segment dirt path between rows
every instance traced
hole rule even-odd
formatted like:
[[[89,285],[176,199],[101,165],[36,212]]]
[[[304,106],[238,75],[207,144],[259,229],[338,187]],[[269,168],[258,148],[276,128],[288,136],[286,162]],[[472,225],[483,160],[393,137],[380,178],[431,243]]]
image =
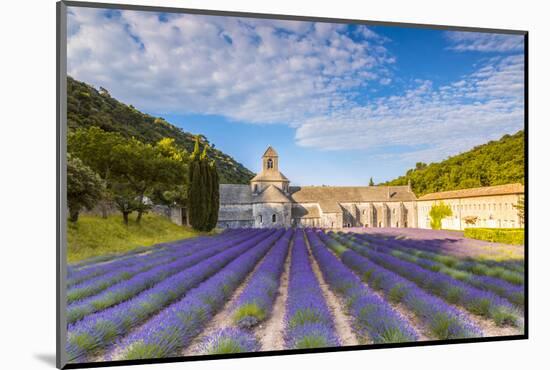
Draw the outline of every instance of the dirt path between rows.
[[[333,293],[329,288],[322,275],[321,271],[317,262],[311,253],[309,242],[306,236],[304,238],[307,246],[309,259],[313,270],[316,276],[322,291],[322,293],[334,320],[335,329],[340,340],[342,346],[349,346],[358,345],[359,342],[352,328],[352,318],[344,312],[344,305],[340,298]],[[369,338],[364,338],[362,343],[373,343]]]
[[[271,248],[260,260],[256,265],[253,270],[249,273],[245,279],[234,292],[231,297],[222,308],[209,322],[201,334],[193,339],[189,346],[188,346],[181,351],[181,356],[201,355],[201,344],[207,337],[213,334],[218,330],[231,326],[232,322],[231,316],[235,304],[240,295],[248,284],[251,278],[259,268],[271,250]]]
[[[261,351],[280,350],[284,350],[284,332],[285,326],[284,321],[286,310],[286,305],[288,294],[288,288],[290,264],[294,242],[292,239],[286,258],[283,271],[280,278],[280,282],[278,291],[270,317],[265,322],[258,325],[254,332],[261,344]]]

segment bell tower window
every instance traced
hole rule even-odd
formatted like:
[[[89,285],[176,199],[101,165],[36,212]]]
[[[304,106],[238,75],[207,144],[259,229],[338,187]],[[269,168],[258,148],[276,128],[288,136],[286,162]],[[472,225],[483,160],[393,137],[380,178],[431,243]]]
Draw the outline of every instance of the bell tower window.
[[[270,157],[267,161],[267,169],[272,169],[273,167],[273,161]]]

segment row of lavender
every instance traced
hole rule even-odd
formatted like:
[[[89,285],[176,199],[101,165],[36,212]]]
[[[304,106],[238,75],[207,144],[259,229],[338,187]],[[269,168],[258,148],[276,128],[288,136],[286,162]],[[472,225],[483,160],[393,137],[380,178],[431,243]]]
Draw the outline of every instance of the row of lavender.
[[[178,255],[180,252],[176,253],[178,258],[167,264],[161,264],[144,272],[138,274],[127,280],[121,281],[113,285],[108,289],[98,294],[70,304],[67,308],[67,320],[69,324],[74,323],[88,315],[95,312],[100,311],[129,299],[141,292],[152,287],[156,284],[186,268],[190,267],[230,247],[250,238],[250,234],[239,238],[230,239],[226,241],[219,241],[203,246],[203,249],[195,253]],[[259,235],[257,231],[251,235]],[[120,272],[126,271],[122,268]]]
[[[285,262],[289,256],[289,247],[294,234],[294,230],[289,230],[277,242],[251,277],[248,283],[236,300],[231,310],[232,325],[218,329],[201,342],[200,354],[214,354],[248,352],[259,350],[261,346],[259,341],[253,333],[253,329],[266,320],[271,314],[278,291]]]
[[[440,251],[436,252],[429,250],[425,250],[424,242],[417,240],[400,240],[392,239],[386,240],[366,234],[353,234],[353,236],[362,240],[375,243],[392,248],[395,251],[406,253],[412,256],[428,260],[436,263],[437,268],[442,269],[448,268],[455,272],[462,271],[477,275],[500,279],[514,285],[523,286],[524,280],[524,276],[523,271],[520,272],[514,269],[510,269],[508,264],[501,266],[492,266],[482,261],[477,261],[471,258],[465,260],[457,257],[442,253]]]
[[[430,293],[441,297],[450,303],[459,305],[471,312],[492,319],[497,325],[502,326],[510,325],[515,326],[522,326],[521,314],[517,308],[504,299],[489,291],[479,289],[442,273],[436,272],[423,268],[416,264],[402,260],[387,253],[379,252],[380,245],[358,243],[345,236],[334,234],[330,234],[334,239],[364,256],[376,264],[396,273],[413,282],[423,289]]]
[[[235,290],[243,281],[262,257],[268,252],[273,245],[283,234],[285,230],[277,230],[253,246],[207,280],[186,294],[184,298],[172,304],[154,317],[120,343],[120,350],[119,357],[125,359],[136,359],[165,357],[181,355],[184,348],[189,345],[192,339],[197,336],[208,322],[224,305]]]
[[[351,270],[347,267],[333,254],[328,250],[315,231],[307,230],[307,234],[312,252],[318,262],[324,278],[330,286],[330,288],[342,298],[349,314],[353,320],[354,330],[364,343],[369,339],[375,343],[408,342],[418,340],[418,335],[408,322],[385,301],[371,292]]]
[[[101,261],[96,263],[92,263],[79,267],[69,267],[67,274],[67,286],[68,288],[81,283],[86,280],[128,267],[141,263],[145,260],[157,256],[168,255],[179,250],[183,250],[193,252],[201,249],[206,244],[214,243],[220,239],[225,240],[229,238],[235,237],[243,232],[229,232],[223,234],[218,237],[209,239],[199,238],[172,243],[157,247],[157,249],[147,250],[141,253],[136,252],[135,250],[107,261]]]
[[[145,322],[160,310],[179,299],[191,289],[216,273],[226,265],[250,249],[255,247],[264,240],[269,240],[273,235],[274,231],[248,232],[248,238],[235,244],[209,248],[216,251],[209,257],[185,266],[180,265],[180,270],[171,276],[155,284],[135,295],[107,309],[99,310],[95,313],[87,315],[81,320],[69,325],[68,334],[67,353],[72,360],[83,360],[97,352],[106,348],[140,324]],[[146,277],[141,276],[139,281],[147,281]],[[204,258],[203,252],[196,253]],[[130,285],[129,290],[135,289]],[[127,283],[131,282],[131,278]]]
[[[86,277],[81,276],[78,284],[69,285],[67,292],[67,303],[70,304],[88,297],[95,295],[117,283],[127,280],[140,273],[145,272],[153,268],[179,259],[193,254],[197,252],[222,243],[226,244],[232,241],[244,240],[247,236],[227,233],[223,238],[218,237],[207,240],[200,241],[196,240],[192,243],[184,243],[178,244],[167,250],[164,249],[160,252],[155,252],[140,256],[135,256],[127,260],[122,265],[118,264],[106,266],[98,266],[92,269],[94,272]]]
[[[372,245],[377,251],[390,254],[403,260],[414,263],[435,272],[439,272],[478,288],[485,290],[491,291],[523,309],[524,303],[524,289],[523,285],[513,284],[496,277],[475,275],[469,272],[460,270],[450,267],[445,264],[432,259],[429,259],[408,253],[407,249],[401,247],[392,242],[356,234],[352,236],[348,236],[352,241],[356,241],[365,245]]]
[[[463,244],[450,242],[448,243],[439,239],[426,240],[425,238],[417,239],[400,236],[396,237],[385,237],[362,233],[357,234],[364,238],[370,238],[379,241],[386,239],[394,246],[404,247],[405,249],[418,251],[424,253],[424,258],[433,258],[448,265],[448,266],[466,270],[477,274],[498,277],[502,278],[512,283],[522,282],[523,278],[524,266],[523,261],[515,260],[497,261],[473,256],[468,254],[468,248],[464,248]],[[475,242],[469,239],[468,243]],[[442,251],[446,252],[443,255]]]
[[[372,288],[383,293],[390,302],[402,304],[414,313],[417,320],[428,330],[429,335],[437,339],[453,339],[475,337],[481,337],[484,333],[469,318],[443,300],[428,293],[407,279],[372,262],[365,257],[335,241],[323,233],[318,233],[318,237],[336,254],[340,257],[341,261],[352,270]]]

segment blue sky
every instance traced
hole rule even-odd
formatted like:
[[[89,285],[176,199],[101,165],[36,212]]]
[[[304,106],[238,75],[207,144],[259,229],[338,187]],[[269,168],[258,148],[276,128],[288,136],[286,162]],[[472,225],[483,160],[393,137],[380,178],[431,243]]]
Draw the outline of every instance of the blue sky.
[[[378,182],[399,176],[416,163],[437,161],[523,128],[523,36],[416,29],[398,27],[351,25],[141,12],[70,8],[68,27],[68,73],[79,80],[108,89],[112,96],[145,112],[162,117],[185,130],[206,135],[211,142],[253,171],[259,171],[259,157],[268,145],[274,146],[280,154],[281,169],[295,185],[365,185],[371,176]]]

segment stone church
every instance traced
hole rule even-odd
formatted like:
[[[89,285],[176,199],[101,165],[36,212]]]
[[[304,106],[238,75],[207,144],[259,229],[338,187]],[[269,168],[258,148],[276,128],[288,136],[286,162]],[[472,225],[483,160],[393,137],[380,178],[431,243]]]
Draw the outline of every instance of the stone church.
[[[279,169],[279,158],[277,152],[270,146],[262,156],[262,171],[253,178],[248,185],[220,184],[220,205],[218,227],[223,228],[252,227],[256,228],[302,226],[330,228],[355,227],[417,227],[418,223],[417,199],[410,186],[359,186],[355,187],[313,186],[290,186],[290,181]]]

